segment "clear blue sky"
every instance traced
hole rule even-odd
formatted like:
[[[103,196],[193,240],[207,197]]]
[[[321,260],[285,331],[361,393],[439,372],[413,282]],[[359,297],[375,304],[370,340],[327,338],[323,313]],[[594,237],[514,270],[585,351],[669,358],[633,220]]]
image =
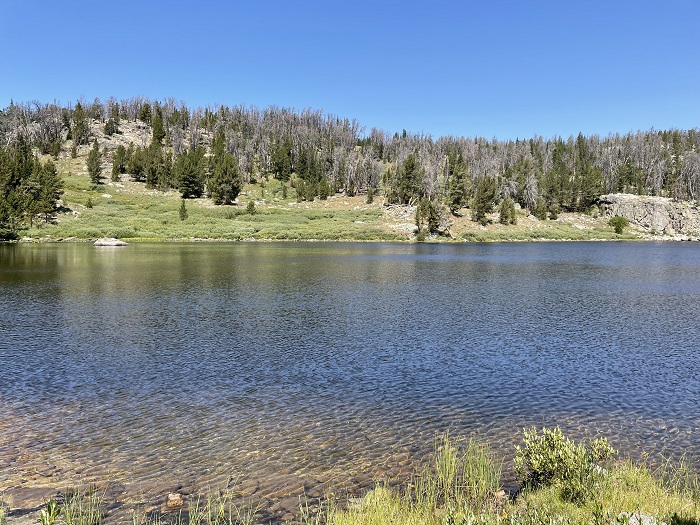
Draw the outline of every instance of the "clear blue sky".
[[[15,101],[69,101],[145,96],[157,99],[173,97],[192,106],[214,104],[311,108],[358,120],[368,131],[374,126],[390,132],[405,130],[425,134],[509,139],[559,135],[624,133],[638,130],[700,127],[700,2],[696,0],[555,1],[357,0],[351,2],[317,1],[120,1],[116,2],[0,0],[0,107]]]

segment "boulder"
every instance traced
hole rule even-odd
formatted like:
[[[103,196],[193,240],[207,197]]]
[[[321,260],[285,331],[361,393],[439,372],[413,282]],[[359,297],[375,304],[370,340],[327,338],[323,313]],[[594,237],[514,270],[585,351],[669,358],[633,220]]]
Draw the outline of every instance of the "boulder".
[[[94,246],[124,246],[128,245],[128,243],[115,238],[102,238],[94,241]]]
[[[609,194],[599,197],[599,206],[604,215],[610,217],[619,216],[627,218],[631,224],[642,227],[646,230],[669,235],[682,234],[692,234],[697,235],[700,231],[700,209],[697,202],[679,201],[663,197],[649,196],[640,196],[628,194]]]
[[[186,502],[182,494],[176,493],[169,493],[165,501],[166,507],[169,509],[175,509],[182,508]]]

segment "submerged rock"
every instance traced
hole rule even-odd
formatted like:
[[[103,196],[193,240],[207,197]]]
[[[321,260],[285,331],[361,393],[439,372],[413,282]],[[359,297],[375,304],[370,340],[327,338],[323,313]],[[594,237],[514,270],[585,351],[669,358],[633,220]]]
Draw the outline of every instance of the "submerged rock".
[[[182,494],[176,493],[169,493],[165,501],[165,505],[167,509],[175,509],[182,508],[186,502]]]
[[[128,245],[128,243],[115,238],[102,238],[94,241],[94,246],[124,246]]]

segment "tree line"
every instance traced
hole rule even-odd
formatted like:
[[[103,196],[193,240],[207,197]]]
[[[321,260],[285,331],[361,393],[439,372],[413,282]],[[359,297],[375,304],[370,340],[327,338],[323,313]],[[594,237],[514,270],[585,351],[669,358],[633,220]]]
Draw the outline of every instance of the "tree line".
[[[655,195],[691,200],[700,199],[700,130],[641,131],[622,135],[561,137],[506,140],[447,136],[438,138],[405,132],[391,134],[374,128],[368,134],[358,122],[317,111],[222,105],[192,108],[173,99],[158,101],[137,97],[126,100],[80,101],[74,104],[14,103],[0,112],[0,145],[8,152],[21,140],[43,154],[58,156],[70,148],[75,156],[77,147],[91,143],[96,123],[105,135],[118,134],[124,121],[143,124],[151,130],[150,144],[123,146],[94,155],[105,155],[112,164],[112,179],[127,175],[155,189],[178,189],[184,198],[211,197],[218,204],[232,204],[243,185],[270,176],[295,189],[299,199],[323,198],[336,193],[382,195],[388,203],[417,205],[428,217],[443,205],[454,213],[469,205],[473,219],[484,223],[496,206],[508,216],[516,203],[541,219],[566,211],[588,211],[600,194],[616,192]],[[7,165],[0,174],[0,198],[8,200],[10,185]],[[99,184],[101,173],[93,180]]]
[[[49,222],[58,208],[58,201],[63,192],[63,182],[52,159],[41,163],[35,155],[31,143],[22,134],[8,146],[0,147],[0,239],[10,239],[16,237],[18,230],[27,222],[31,227],[35,221]]]

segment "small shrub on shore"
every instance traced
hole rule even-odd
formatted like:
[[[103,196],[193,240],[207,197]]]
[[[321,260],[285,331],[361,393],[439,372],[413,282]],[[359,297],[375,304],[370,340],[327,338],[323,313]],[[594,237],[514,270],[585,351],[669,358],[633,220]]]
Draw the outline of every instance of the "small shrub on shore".
[[[608,222],[609,225],[613,227],[616,234],[622,234],[627,226],[629,226],[629,220],[624,217],[616,216],[611,218]]]
[[[560,428],[551,429],[543,428],[541,433],[534,429],[524,431],[524,447],[516,446],[515,466],[516,471],[527,488],[536,488],[553,485],[560,486],[563,499],[582,504],[592,498],[591,492],[603,470],[602,465],[616,453],[605,438],[596,439],[586,444],[574,442],[564,436]]]

